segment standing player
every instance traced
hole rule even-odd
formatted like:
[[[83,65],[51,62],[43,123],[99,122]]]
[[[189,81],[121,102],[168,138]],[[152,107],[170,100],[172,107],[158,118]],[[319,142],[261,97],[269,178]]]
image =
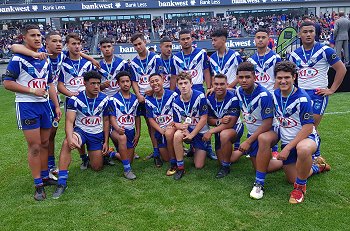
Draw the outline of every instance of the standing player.
[[[102,67],[98,70],[102,77],[101,91],[110,97],[116,94],[119,89],[118,83],[117,82],[116,75],[121,71],[128,71],[129,67],[128,62],[114,55],[114,48],[113,43],[110,39],[106,38],[105,38],[100,41],[100,48],[103,55],[103,60],[100,61],[100,67]]]
[[[163,72],[162,72],[164,79],[164,89],[166,89],[174,91],[176,87],[176,78],[177,77],[173,76],[175,70],[172,53],[172,41],[169,37],[165,36],[160,41],[161,57]]]
[[[146,41],[142,33],[135,33],[131,38],[131,42],[138,54],[131,62],[130,70],[132,75],[132,87],[137,97],[139,104],[138,110],[139,115],[144,116],[148,127],[149,136],[150,136],[154,150],[153,153],[153,157],[159,157],[159,150],[157,146],[157,143],[154,137],[154,131],[151,127],[146,117],[145,102],[145,94],[151,90],[149,83],[149,76],[154,73],[158,73],[160,71],[159,69],[162,64],[160,57],[156,54],[148,51],[146,45]]]
[[[111,134],[111,138],[118,148],[120,154],[120,158],[123,164],[124,170],[124,174],[125,178],[131,180],[136,179],[136,175],[132,171],[130,163],[131,164],[134,158],[134,150],[137,145],[140,135],[140,131],[141,121],[139,116],[137,115],[138,101],[136,96],[130,92],[131,84],[131,77],[130,73],[125,71],[120,71],[116,76],[117,82],[120,88],[119,92],[110,98],[110,121],[112,128]],[[110,152],[110,157],[113,158],[116,153],[114,152]]]
[[[62,145],[59,162],[58,185],[53,195],[54,200],[55,199],[59,198],[64,192],[67,187],[68,170],[71,160],[71,151],[76,148],[80,148],[86,143],[90,161],[90,166],[95,171],[101,170],[103,166],[103,153],[107,153],[108,149],[109,130],[108,103],[108,98],[105,94],[100,93],[101,75],[95,71],[90,71],[83,74],[85,89],[76,96],[70,97],[67,103],[66,120],[66,137]]]
[[[163,161],[170,161],[170,167],[167,171],[166,175],[170,176],[176,173],[176,159],[175,157],[173,139],[175,131],[176,131],[173,120],[173,103],[177,95],[177,93],[164,88],[164,81],[163,77],[159,74],[153,73],[155,74],[150,75],[149,82],[150,80],[150,85],[154,93],[153,96],[146,96],[146,114],[148,118],[150,124],[155,131],[155,137],[157,141],[157,145],[161,154],[162,160],[158,157],[154,157],[155,163]]]
[[[247,153],[250,155],[252,163],[256,171],[256,182],[252,191],[259,187],[262,188],[264,184],[264,180],[260,180],[267,174],[265,173],[280,169],[282,166],[282,161],[271,159],[271,154],[269,149],[269,155],[266,161],[263,155],[260,155],[262,146],[259,144],[264,142],[262,134],[273,130],[273,124],[274,118],[273,109],[273,99],[268,90],[255,81],[255,69],[253,64],[249,62],[243,62],[238,67],[237,72],[237,76],[240,86],[236,90],[237,96],[239,100],[243,117],[248,131],[247,138],[240,146],[238,152]]]
[[[66,96],[66,102],[65,106],[67,106],[67,103],[72,96],[76,96],[85,89],[83,77],[84,73],[93,69],[92,63],[86,59],[81,57],[80,53],[81,49],[81,39],[77,33],[71,33],[66,36],[66,40],[68,51],[68,53],[62,63],[62,68],[59,76],[58,85],[58,89],[62,94]],[[78,149],[82,160],[82,163],[80,167],[82,170],[87,169],[89,163],[89,159],[85,152],[84,146]]]
[[[236,124],[240,114],[239,101],[233,91],[227,91],[228,84],[226,75],[218,73],[213,77],[213,85],[214,93],[207,97],[208,109],[208,124],[215,127],[212,128],[203,135],[203,141],[209,141],[212,135],[215,134],[215,150],[221,165],[220,169],[215,178],[220,178],[224,177],[230,173],[230,159],[232,152],[232,144],[243,135],[243,127],[242,123]]]
[[[328,103],[328,97],[336,91],[342,82],[346,73],[346,69],[344,65],[333,49],[325,45],[323,45],[315,41],[315,27],[313,23],[308,21],[301,24],[299,34],[303,45],[291,53],[290,60],[295,63],[298,69],[298,87],[304,89],[311,99],[312,103],[314,123],[316,130],[317,130]],[[328,72],[330,65],[336,72],[332,86],[328,89]],[[319,149],[314,156],[316,161],[320,155]]]
[[[54,183],[49,180],[48,161],[48,152],[49,138],[53,120],[53,113],[47,99],[48,93],[55,106],[56,122],[61,118],[61,113],[51,75],[51,64],[45,60],[40,60],[24,55],[16,55],[11,59],[6,72],[3,77],[3,83],[5,88],[16,93],[16,101],[17,120],[19,129],[23,130],[24,135],[28,144],[28,159],[30,168],[34,179],[35,188],[34,200],[44,200],[46,197],[44,185]],[[41,34],[38,26],[34,25],[27,25],[24,29],[23,33],[24,37],[25,47],[36,53],[41,47]]]
[[[227,30],[223,29],[219,29],[214,31],[211,36],[212,40],[212,44],[216,52],[210,56],[210,61],[211,69],[214,75],[223,74],[227,76],[228,88],[233,88],[237,85],[238,81],[236,78],[237,69],[238,65],[242,62],[242,60],[238,52],[235,51],[226,47],[227,36],[228,36]]]
[[[208,131],[209,127],[207,124],[208,112],[208,108],[205,96],[202,92],[192,89],[192,75],[188,72],[182,72],[177,77],[177,85],[181,93],[181,95],[176,98],[174,102],[174,119],[176,131],[174,137],[174,149],[177,161],[177,170],[174,176],[175,181],[181,179],[185,172],[184,165],[184,155],[183,142],[191,144],[195,150],[194,155],[194,163],[196,168],[200,169],[204,167],[206,156],[206,150],[209,142],[202,142],[203,134]]]
[[[319,125],[328,103],[328,96],[333,94],[341,84],[346,73],[346,69],[344,65],[333,49],[325,45],[315,42],[315,25],[311,22],[303,22],[300,27],[299,35],[303,45],[291,53],[290,60],[295,63],[298,69],[298,86],[306,91],[312,100],[314,121],[316,129]],[[336,72],[336,74],[332,85],[328,90],[328,72],[330,65]]]
[[[272,94],[276,86],[274,72],[274,68],[276,64],[281,61],[281,57],[268,47],[269,43],[269,39],[270,39],[268,30],[264,28],[260,28],[256,31],[255,38],[255,43],[257,48],[257,52],[246,61],[253,63],[254,65],[256,78],[256,82],[260,83],[264,87]],[[276,158],[278,151],[278,147],[276,144],[272,149],[272,157]]]
[[[179,32],[179,40],[182,50],[173,56],[175,69],[174,74],[178,76],[180,72],[186,72],[190,74],[192,78],[192,88],[205,94],[204,85],[204,81],[206,84],[207,90],[210,90],[211,86],[211,77],[209,67],[210,65],[207,53],[204,49],[194,48],[192,46],[193,39],[191,35],[191,31],[184,29]],[[206,145],[207,149],[208,156],[212,159],[218,159],[213,152],[210,144]]]

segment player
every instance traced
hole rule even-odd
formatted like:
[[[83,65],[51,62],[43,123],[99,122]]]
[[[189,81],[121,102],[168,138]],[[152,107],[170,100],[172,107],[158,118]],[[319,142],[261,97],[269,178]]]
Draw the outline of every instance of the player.
[[[163,74],[164,80],[164,89],[170,90],[174,91],[176,87],[176,76],[173,75],[175,69],[173,60],[172,49],[172,41],[169,37],[165,36],[160,41],[160,45],[161,53],[160,58],[161,56],[162,65],[160,68],[161,73]],[[161,68],[162,69],[164,70],[162,72]]]
[[[34,179],[35,189],[34,199],[41,201],[47,197],[43,186],[57,183],[49,179],[48,162],[48,152],[49,138],[53,121],[59,121],[61,114],[54,85],[53,84],[51,69],[51,62],[44,60],[40,60],[20,54],[16,54],[10,61],[6,72],[3,76],[3,83],[5,88],[16,93],[16,99],[15,97],[18,128],[22,130],[28,145],[28,162]],[[23,32],[25,47],[36,53],[41,47],[41,35],[38,25],[25,25]],[[47,98],[48,93],[55,107],[56,118],[55,119]]]
[[[91,62],[86,59],[81,57],[80,53],[81,49],[81,39],[77,33],[71,33],[66,36],[66,41],[68,50],[68,54],[62,62],[62,68],[60,74],[59,73],[58,88],[59,92],[66,96],[65,109],[69,100],[71,96],[76,96],[85,89],[84,81],[82,75],[88,71],[93,70],[93,66]],[[87,169],[89,163],[89,159],[85,152],[85,149],[83,145],[82,149],[78,149],[81,157],[82,161],[80,168],[83,170]]]
[[[228,88],[233,88],[237,85],[238,81],[236,78],[237,69],[238,65],[242,62],[242,60],[238,52],[235,51],[226,47],[226,43],[228,35],[227,30],[223,29],[218,29],[213,32],[211,36],[212,40],[212,44],[216,52],[210,56],[210,64],[213,75],[219,74],[219,73],[223,74],[227,76]]]
[[[93,171],[97,171],[101,170],[103,166],[103,153],[107,153],[108,149],[109,130],[108,97],[104,94],[100,92],[100,88],[102,76],[97,71],[88,71],[83,74],[85,89],[76,96],[71,96],[67,103],[66,120],[66,128],[65,126],[66,137],[62,145],[59,163],[58,184],[53,196],[54,199],[58,199],[63,194],[67,187],[68,170],[71,160],[71,151],[76,148],[80,148],[85,144],[86,144],[90,160],[90,165]]]
[[[130,73],[125,71],[120,71],[116,76],[117,82],[120,88],[119,92],[117,92],[112,98],[111,96],[109,104],[111,110],[110,121],[112,128],[111,137],[117,148],[120,154],[120,158],[123,164],[124,170],[124,175],[126,179],[132,180],[136,179],[136,175],[133,172],[130,164],[131,164],[134,158],[134,150],[139,140],[140,136],[140,131],[141,121],[139,115],[137,115],[138,101],[136,96],[130,92],[131,84],[131,77]],[[109,157],[113,158],[115,156],[115,152],[111,152]]]
[[[146,96],[146,114],[148,118],[150,124],[155,131],[155,136],[160,153],[162,158],[158,157],[154,157],[154,161],[157,163],[163,160],[170,163],[170,167],[167,171],[166,175],[169,176],[174,175],[176,171],[176,159],[175,157],[173,139],[175,131],[176,131],[173,120],[173,103],[177,95],[177,93],[164,88],[164,78],[159,74],[153,73],[155,74],[150,75],[149,82],[150,80],[150,85],[154,93],[152,96]]]
[[[192,89],[192,75],[188,72],[181,72],[177,77],[177,86],[182,94],[176,98],[173,105],[174,107],[174,119],[176,131],[174,137],[174,149],[177,161],[177,169],[173,179],[178,180],[182,178],[185,172],[183,159],[184,155],[183,142],[190,143],[195,150],[194,155],[194,163],[196,168],[200,169],[204,167],[206,156],[206,150],[209,142],[202,142],[203,134],[208,131],[209,127],[207,124],[208,112],[208,108],[205,96],[202,92]]]
[[[98,70],[102,77],[101,91],[110,97],[111,97],[116,94],[119,89],[119,87],[117,83],[116,75],[121,71],[128,71],[129,67],[128,62],[114,55],[114,48],[113,43],[110,39],[106,38],[105,38],[100,41],[100,48],[103,55],[103,60],[100,61],[100,66],[102,67]]]
[[[274,117],[273,110],[274,110],[272,97],[268,90],[255,81],[255,69],[253,64],[249,62],[243,62],[238,66],[237,73],[237,77],[240,85],[236,90],[237,96],[240,102],[242,115],[248,131],[247,138],[240,146],[238,151],[234,152],[234,155],[240,156],[235,153],[247,153],[250,155],[252,163],[256,172],[256,183],[254,187],[259,183],[263,188],[264,181],[260,181],[262,175],[266,175],[266,172],[276,171],[282,167],[282,161],[271,159],[271,149],[267,151],[268,155],[269,155],[267,159],[262,155],[261,144],[265,136],[260,135],[269,131],[273,132],[273,121]]]
[[[149,135],[151,139],[153,147],[153,157],[159,157],[159,150],[157,146],[157,143],[154,137],[154,131],[151,127],[146,117],[145,102],[145,93],[151,91],[149,83],[149,76],[154,73],[158,73],[162,64],[160,57],[156,54],[148,51],[146,45],[146,41],[142,33],[135,33],[131,38],[131,42],[138,54],[131,62],[130,69],[132,77],[132,87],[136,95],[139,102],[138,114],[145,117],[148,129]],[[161,165],[160,161],[157,165]]]
[[[174,66],[175,68],[174,75],[179,75],[180,72],[187,72],[191,74],[192,78],[192,88],[205,94],[204,85],[204,80],[206,84],[207,91],[211,89],[211,76],[209,68],[210,65],[207,53],[204,49],[194,48],[192,47],[193,39],[191,35],[191,31],[184,29],[179,32],[179,40],[182,50],[173,56],[174,60]],[[212,159],[216,160],[217,158],[215,154],[212,150],[210,143],[207,148],[208,157]]]
[[[243,126],[240,122],[236,123],[239,117],[240,113],[239,101],[233,91],[227,91],[228,84],[226,75],[219,73],[214,76],[213,81],[213,87],[214,93],[207,97],[208,109],[208,124],[214,127],[207,131],[203,136],[203,141],[209,141],[212,135],[215,134],[215,148],[218,159],[221,165],[220,169],[215,178],[222,178],[230,173],[230,159],[232,152],[232,144],[243,135]]]
[[[275,81],[274,70],[275,64],[281,61],[280,56],[273,50],[269,48],[269,40],[270,42],[269,31],[265,28],[260,28],[256,31],[254,40],[257,48],[257,52],[246,61],[250,62],[254,65],[256,78],[256,82],[260,83],[264,87],[272,94],[277,87]],[[276,144],[272,149],[272,155],[275,159],[278,154],[278,147]]]
[[[299,35],[303,45],[291,53],[290,60],[295,63],[298,69],[298,86],[306,91],[306,93],[311,97],[312,102],[314,122],[317,130],[328,103],[328,96],[333,94],[338,88],[342,82],[346,73],[346,69],[344,65],[333,49],[325,45],[315,42],[315,25],[311,22],[307,21],[302,23],[300,26],[300,30]],[[328,72],[330,65],[336,72],[336,74],[332,86],[328,89]]]

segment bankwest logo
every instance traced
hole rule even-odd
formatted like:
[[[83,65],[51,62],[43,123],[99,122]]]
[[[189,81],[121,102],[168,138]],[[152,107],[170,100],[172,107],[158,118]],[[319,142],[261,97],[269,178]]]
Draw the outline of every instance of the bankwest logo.
[[[158,1],[159,7],[174,7],[179,6],[177,7],[185,6],[189,6],[189,4],[187,0],[185,1],[175,1],[169,0],[171,1]],[[191,1],[191,4],[193,4],[193,1]],[[195,2],[194,3],[195,5]]]
[[[29,6],[23,7],[17,6],[19,7],[8,6],[10,7],[1,7],[0,10],[1,13],[5,13],[18,12],[29,12],[31,11]]]
[[[104,3],[97,3],[87,4],[81,3],[82,10],[86,10],[103,9],[114,9],[113,3],[106,4]]]
[[[232,0],[232,4],[243,4],[256,3],[260,3],[260,0]]]

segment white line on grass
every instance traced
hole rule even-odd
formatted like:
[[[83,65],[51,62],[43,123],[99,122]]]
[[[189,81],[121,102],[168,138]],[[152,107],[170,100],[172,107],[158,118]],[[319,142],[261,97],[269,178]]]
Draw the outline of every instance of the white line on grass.
[[[326,112],[325,115],[331,115],[342,114],[346,114],[350,113],[350,111],[344,111],[340,112]]]

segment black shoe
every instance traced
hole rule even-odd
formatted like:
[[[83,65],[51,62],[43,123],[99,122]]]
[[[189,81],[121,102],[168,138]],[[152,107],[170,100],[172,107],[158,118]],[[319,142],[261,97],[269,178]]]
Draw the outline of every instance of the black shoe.
[[[46,199],[46,195],[44,187],[44,185],[40,185],[42,186],[36,186],[35,189],[34,199],[38,201],[42,201],[42,200]]]
[[[163,163],[163,162],[159,156],[155,157],[154,158],[154,162],[155,166],[159,168],[162,167]]]
[[[57,199],[63,194],[67,187],[66,185],[58,185],[54,193],[53,194],[53,199]]]
[[[218,173],[217,172],[216,178],[222,178],[226,176],[230,173],[230,167],[228,166],[221,166]]]
[[[183,176],[185,174],[185,170],[183,169],[177,169],[176,173],[174,175],[174,179],[176,180],[180,180]]]
[[[186,157],[193,157],[194,155],[194,153],[193,148],[190,148],[190,150],[189,148],[185,154]]]
[[[43,179],[43,185],[46,186],[57,185],[57,180],[56,180],[49,178],[45,178],[47,179]]]
[[[114,166],[115,164],[115,163],[112,159],[107,156],[103,156],[103,165],[105,165]]]
[[[87,161],[83,161],[80,166],[81,171],[82,170],[86,170],[89,166],[89,160],[85,160]]]

